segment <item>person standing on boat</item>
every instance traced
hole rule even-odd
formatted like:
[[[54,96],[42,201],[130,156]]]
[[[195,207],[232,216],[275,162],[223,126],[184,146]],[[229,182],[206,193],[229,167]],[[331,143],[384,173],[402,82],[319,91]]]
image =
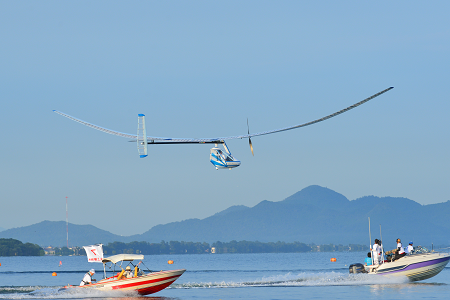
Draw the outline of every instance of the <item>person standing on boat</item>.
[[[85,274],[80,284],[80,286],[82,286],[87,285],[92,283],[92,281],[97,281],[94,279],[92,279],[92,277],[95,273],[95,271],[96,270],[92,269]]]
[[[396,260],[406,255],[406,254],[403,247],[402,246],[401,240],[398,237],[397,242],[397,248],[395,253],[394,260]]]
[[[411,241],[410,241],[408,246],[405,252],[410,255],[411,254],[414,252],[413,242]]]
[[[384,254],[382,242],[381,240],[378,240],[378,242],[379,248],[378,246],[379,254],[379,264],[380,264],[384,262]]]
[[[378,242],[379,242],[378,239],[375,239],[375,242],[372,248],[372,256],[374,266],[379,264],[379,254],[380,250]]]

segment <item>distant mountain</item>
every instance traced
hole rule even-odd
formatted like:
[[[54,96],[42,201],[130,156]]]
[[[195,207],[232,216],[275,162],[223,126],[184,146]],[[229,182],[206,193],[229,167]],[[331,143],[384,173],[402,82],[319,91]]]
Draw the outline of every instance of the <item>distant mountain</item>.
[[[218,241],[227,242],[233,240],[242,240],[268,242],[284,241],[323,244],[329,243],[338,244],[369,244],[368,216],[371,220],[372,243],[375,238],[380,238],[380,223],[382,227],[382,237],[387,248],[395,248],[395,238],[401,238],[406,245],[412,239],[416,245],[450,245],[450,201],[428,205],[421,205],[414,201],[404,198],[367,196],[350,201],[343,195],[324,187],[312,185],[281,201],[273,202],[265,200],[251,208],[242,205],[232,206],[205,219],[192,219],[155,226],[141,235],[119,236],[90,225],[69,225],[69,237],[70,245],[87,245],[95,243],[145,241],[158,243],[162,240],[168,241],[205,242],[212,243]],[[0,233],[0,238],[14,238],[24,242],[30,242],[42,245],[64,246],[66,242],[65,222],[55,222],[45,221],[34,225],[6,230]]]
[[[0,232],[6,230],[5,228],[0,227]]]
[[[210,243],[216,241],[245,240],[267,242],[283,241],[288,242],[296,241],[321,244],[329,243],[340,244],[369,244],[368,216],[371,218],[371,224],[372,240],[380,237],[380,223],[382,227],[382,236],[387,246],[395,247],[394,242],[396,238],[402,238],[405,243],[412,239],[418,244],[426,245],[437,244],[450,245],[450,201],[443,203],[422,206],[416,202],[405,198],[367,196],[351,201],[344,196],[327,188],[312,185],[279,202],[263,201],[251,208],[245,207],[231,207],[203,220],[193,219],[156,226],[141,235],[142,240],[156,242],[163,240],[205,241]]]
[[[224,210],[213,215],[216,216],[223,216],[229,213],[234,212],[246,210],[250,209],[249,207],[242,205],[235,205],[237,206],[232,206],[227,209]]]
[[[67,242],[66,226],[66,222],[62,221],[45,221],[28,226],[10,229],[0,232],[0,238],[13,238],[25,242],[35,243],[41,246],[66,246]],[[120,241],[122,237],[100,229],[91,225],[77,225],[69,223],[69,246],[78,246],[94,244],[101,242],[104,243]]]

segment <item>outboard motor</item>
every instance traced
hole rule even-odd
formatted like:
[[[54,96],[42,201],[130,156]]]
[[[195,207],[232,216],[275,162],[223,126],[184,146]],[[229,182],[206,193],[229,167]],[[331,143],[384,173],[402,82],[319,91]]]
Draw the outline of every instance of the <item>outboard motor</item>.
[[[349,267],[349,272],[350,274],[367,273],[363,264],[359,263],[354,263],[356,264],[351,264]]]

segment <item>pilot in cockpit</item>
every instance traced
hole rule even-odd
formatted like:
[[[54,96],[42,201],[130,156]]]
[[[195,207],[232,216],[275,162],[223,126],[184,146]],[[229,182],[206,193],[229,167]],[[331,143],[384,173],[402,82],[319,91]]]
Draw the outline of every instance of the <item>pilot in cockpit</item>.
[[[217,150],[217,152],[219,156],[220,159],[225,160],[226,160],[226,156],[225,155],[221,150]]]

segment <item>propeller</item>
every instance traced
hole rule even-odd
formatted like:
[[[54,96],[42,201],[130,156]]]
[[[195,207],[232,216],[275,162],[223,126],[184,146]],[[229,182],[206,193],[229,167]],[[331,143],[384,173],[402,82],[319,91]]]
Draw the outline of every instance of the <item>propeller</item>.
[[[252,144],[251,139],[249,136],[249,144],[253,157],[254,155],[253,147]],[[248,133],[249,135],[249,128],[248,117],[247,120]]]

